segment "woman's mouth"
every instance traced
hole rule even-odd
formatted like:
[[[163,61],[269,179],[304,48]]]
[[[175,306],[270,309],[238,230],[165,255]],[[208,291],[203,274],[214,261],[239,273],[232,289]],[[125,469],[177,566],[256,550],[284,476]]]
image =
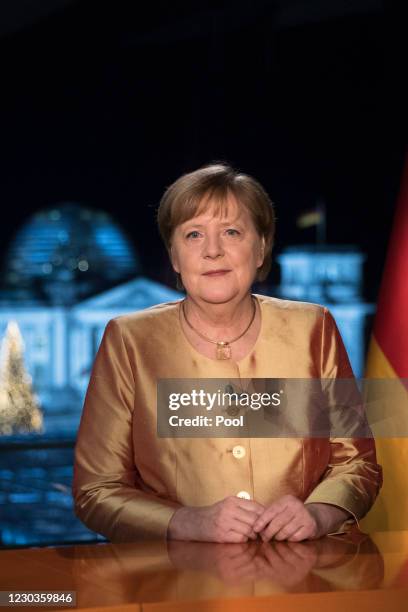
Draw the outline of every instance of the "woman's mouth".
[[[207,272],[202,275],[211,276],[221,276],[226,274],[230,272],[230,270],[220,269],[221,270],[216,270]]]

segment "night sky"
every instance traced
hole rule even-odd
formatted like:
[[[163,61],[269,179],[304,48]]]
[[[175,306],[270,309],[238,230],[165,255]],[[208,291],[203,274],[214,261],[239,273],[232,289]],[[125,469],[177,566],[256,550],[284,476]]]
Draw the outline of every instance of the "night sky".
[[[322,2],[281,1],[159,2],[93,1],[57,2],[55,10],[20,22],[7,13],[7,1],[1,9],[6,26],[0,39],[1,86],[0,183],[2,255],[17,228],[36,210],[70,200],[110,212],[129,235],[139,255],[145,275],[169,284],[174,280],[155,225],[155,209],[165,188],[181,174],[211,161],[224,160],[261,181],[276,205],[278,220],[275,254],[287,245],[314,242],[314,229],[298,230],[295,217],[322,197],[327,205],[328,244],[356,244],[369,256],[365,266],[365,298],[376,300],[400,179],[406,143],[402,89],[403,77],[397,68],[403,42],[401,25],[375,1],[357,2],[359,10],[342,12],[340,0],[332,4],[339,9],[328,15]],[[275,263],[271,275],[272,282],[279,266]]]

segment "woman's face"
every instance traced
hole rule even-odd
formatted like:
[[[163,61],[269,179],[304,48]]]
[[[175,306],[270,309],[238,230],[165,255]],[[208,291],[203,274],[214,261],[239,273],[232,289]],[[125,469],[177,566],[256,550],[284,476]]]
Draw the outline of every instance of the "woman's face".
[[[221,303],[244,296],[249,290],[255,278],[257,269],[263,264],[265,240],[258,235],[249,212],[236,199],[232,193],[227,198],[227,206],[222,215],[214,216],[214,204],[209,200],[204,212],[177,226],[173,234],[171,250],[171,259],[174,270],[180,274],[187,293],[194,298],[214,303]]]

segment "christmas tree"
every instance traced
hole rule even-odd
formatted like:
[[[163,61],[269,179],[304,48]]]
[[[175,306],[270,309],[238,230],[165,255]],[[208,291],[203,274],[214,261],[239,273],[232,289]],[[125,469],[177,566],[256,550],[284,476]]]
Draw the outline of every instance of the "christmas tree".
[[[32,389],[31,378],[25,369],[24,360],[24,344],[17,323],[13,321],[8,324],[1,348],[0,357],[0,435],[7,435],[30,432],[41,432],[43,428],[43,418],[38,399]]]

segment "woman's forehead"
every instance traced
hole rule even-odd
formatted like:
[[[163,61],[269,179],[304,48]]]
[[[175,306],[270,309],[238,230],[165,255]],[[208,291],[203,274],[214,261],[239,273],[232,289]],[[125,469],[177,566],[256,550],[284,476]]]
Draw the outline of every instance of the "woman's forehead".
[[[217,218],[232,221],[248,215],[246,208],[232,193],[229,196],[223,199],[208,197],[202,200],[199,204],[195,213],[188,221],[200,219],[207,220],[211,220]]]

